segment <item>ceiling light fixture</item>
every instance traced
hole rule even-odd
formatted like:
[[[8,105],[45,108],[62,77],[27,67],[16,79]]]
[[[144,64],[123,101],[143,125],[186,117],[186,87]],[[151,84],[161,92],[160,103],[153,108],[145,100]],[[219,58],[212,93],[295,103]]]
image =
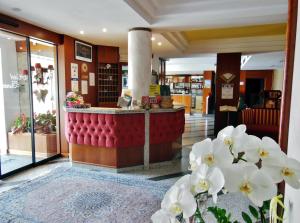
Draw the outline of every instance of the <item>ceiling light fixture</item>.
[[[12,38],[8,37],[7,36],[7,40],[10,40]]]
[[[155,37],[151,37],[151,41],[155,41]]]
[[[106,28],[102,28],[102,32],[107,32],[107,29]]]
[[[158,46],[161,46],[163,44],[160,42],[158,42]]]
[[[79,32],[82,36],[84,33],[84,31],[82,30]]]

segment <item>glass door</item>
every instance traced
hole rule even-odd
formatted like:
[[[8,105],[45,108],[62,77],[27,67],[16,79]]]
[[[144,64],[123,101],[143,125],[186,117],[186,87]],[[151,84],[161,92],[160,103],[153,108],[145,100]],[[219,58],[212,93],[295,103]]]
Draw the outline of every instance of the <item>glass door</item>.
[[[0,31],[0,178],[7,176],[22,169],[30,167],[34,164],[54,158],[60,153],[60,146],[57,110],[58,110],[58,90],[57,67],[57,50],[56,45],[46,42],[18,35],[3,31]]]
[[[33,156],[32,144],[33,140],[32,127],[31,96],[30,73],[29,69],[28,39],[22,36],[0,31],[0,157],[0,176],[29,165],[33,163],[32,154]]]
[[[60,153],[58,127],[57,129],[58,124],[57,111],[58,106],[57,69],[57,50],[55,45],[50,43],[34,39],[30,39],[30,49],[32,84],[32,94],[33,104],[35,139],[35,149],[34,158],[36,162],[46,159]]]

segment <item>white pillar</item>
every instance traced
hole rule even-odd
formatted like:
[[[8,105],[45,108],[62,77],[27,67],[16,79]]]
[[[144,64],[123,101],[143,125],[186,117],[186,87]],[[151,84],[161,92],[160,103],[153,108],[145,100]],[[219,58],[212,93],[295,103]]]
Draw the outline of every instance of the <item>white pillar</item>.
[[[128,86],[130,90],[131,88],[133,99],[140,100],[142,96],[149,95],[149,86],[151,83],[151,67],[152,53],[151,34],[151,30],[147,28],[134,28],[129,30],[128,37]]]

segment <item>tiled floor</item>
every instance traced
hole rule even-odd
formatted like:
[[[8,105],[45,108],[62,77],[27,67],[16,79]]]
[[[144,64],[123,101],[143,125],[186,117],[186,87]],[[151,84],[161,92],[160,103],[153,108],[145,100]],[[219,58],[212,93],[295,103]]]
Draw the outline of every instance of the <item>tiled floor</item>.
[[[1,158],[1,173],[4,174],[5,174],[12,171],[17,169],[23,167],[32,163],[32,156],[30,155],[25,155],[7,154],[3,155],[2,153]],[[36,160],[37,162],[47,158],[46,154],[45,156],[36,156]]]
[[[141,169],[133,170],[120,174],[133,175],[143,177],[147,179],[157,181],[162,180],[175,181],[181,176],[188,172],[189,162],[189,154],[194,143],[204,139],[208,137],[213,137],[214,121],[214,116],[207,116],[203,117],[199,114],[195,114],[190,116],[187,114],[186,119],[185,131],[183,135],[182,142],[183,144],[182,157],[174,160],[170,162],[163,163],[159,165],[154,165],[148,170]],[[71,166],[80,164],[73,164],[67,159],[59,159],[38,167],[28,170],[16,175],[6,179],[0,183],[0,192],[7,190],[27,180],[31,180],[39,176],[47,174],[50,171],[57,167],[64,165]],[[80,165],[87,168],[100,168],[88,165]]]

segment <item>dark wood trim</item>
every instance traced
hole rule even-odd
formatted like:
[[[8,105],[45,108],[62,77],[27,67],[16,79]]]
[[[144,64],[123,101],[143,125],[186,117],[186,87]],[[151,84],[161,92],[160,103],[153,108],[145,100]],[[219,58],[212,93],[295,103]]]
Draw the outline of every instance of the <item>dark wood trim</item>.
[[[294,60],[296,40],[297,28],[298,1],[299,0],[289,0],[288,5],[288,21],[286,37],[286,46],[285,65],[283,91],[281,110],[281,114],[279,130],[279,143],[283,151],[287,154],[288,146],[289,124],[290,116],[290,112],[292,91],[292,87],[294,66]],[[279,184],[278,189],[279,193],[284,194],[285,190],[285,183],[283,182]],[[276,210],[280,213],[281,209]]]
[[[149,28],[141,27],[137,27],[129,29],[129,33],[131,31],[146,31],[151,32],[153,31]]]
[[[15,28],[19,26],[19,25],[15,19],[7,18],[9,17],[0,16],[0,23],[11,26]]]
[[[283,151],[287,154],[288,140],[289,129],[290,109],[291,105],[292,85],[293,78],[294,62],[295,49],[297,29],[297,22],[298,0],[289,0],[288,17],[288,21],[286,39],[286,51],[284,79],[283,88],[283,92],[281,110],[281,114],[279,134],[279,143]]]
[[[63,36],[57,33],[48,30],[28,23],[14,18],[0,13],[0,29],[1,29],[18,34],[20,34],[28,37],[32,37],[43,40],[51,42],[55,44],[61,44],[63,40]]]

